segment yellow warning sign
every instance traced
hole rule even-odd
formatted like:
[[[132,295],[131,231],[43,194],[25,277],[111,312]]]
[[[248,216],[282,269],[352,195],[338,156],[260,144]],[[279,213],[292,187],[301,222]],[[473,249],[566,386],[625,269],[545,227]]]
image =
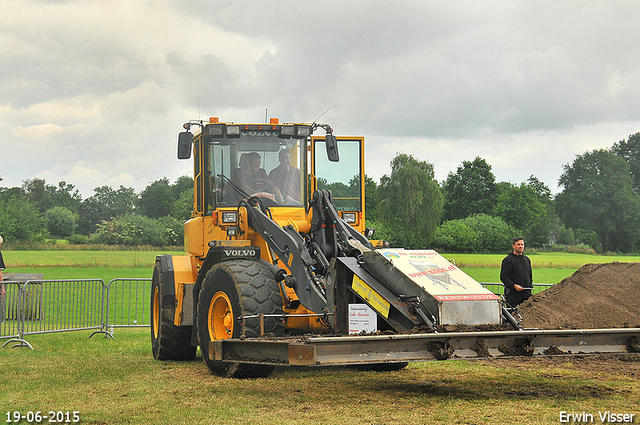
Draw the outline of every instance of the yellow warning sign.
[[[385,300],[382,296],[375,291],[366,283],[356,275],[354,275],[352,283],[352,289],[359,295],[374,309],[384,317],[388,319],[390,307],[390,303]]]

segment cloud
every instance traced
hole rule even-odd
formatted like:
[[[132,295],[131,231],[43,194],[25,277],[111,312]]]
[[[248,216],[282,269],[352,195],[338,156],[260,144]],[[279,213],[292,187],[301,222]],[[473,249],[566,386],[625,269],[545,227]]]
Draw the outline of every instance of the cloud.
[[[37,176],[54,185],[60,179],[77,186],[85,198],[99,185],[130,186],[139,191],[153,181],[193,173],[189,162],[175,160],[176,136],[185,121],[218,116],[222,121],[262,122],[267,114],[288,121],[312,121],[328,109],[322,118],[340,134],[366,136],[368,175],[376,179],[389,172],[389,161],[399,151],[433,163],[439,181],[465,161],[480,155],[491,165],[497,179],[517,183],[534,174],[554,190],[563,165],[588,149],[606,147],[640,130],[640,116],[636,106],[640,88],[640,45],[634,41],[640,5],[632,2],[535,1],[433,2],[392,0],[304,2],[193,1],[71,0],[67,1],[8,1],[0,18],[0,148],[7,156],[0,164],[1,184],[10,187]]]

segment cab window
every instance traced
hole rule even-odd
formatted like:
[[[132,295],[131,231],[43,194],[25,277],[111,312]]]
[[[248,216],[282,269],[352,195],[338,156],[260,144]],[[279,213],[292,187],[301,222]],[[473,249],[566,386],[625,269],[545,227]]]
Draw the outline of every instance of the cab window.
[[[338,211],[362,211],[361,188],[361,144],[359,140],[348,140],[338,139],[340,162],[329,162],[326,156],[326,146],[324,140],[320,139],[315,139],[315,173],[318,180],[318,190],[332,190],[334,203]]]

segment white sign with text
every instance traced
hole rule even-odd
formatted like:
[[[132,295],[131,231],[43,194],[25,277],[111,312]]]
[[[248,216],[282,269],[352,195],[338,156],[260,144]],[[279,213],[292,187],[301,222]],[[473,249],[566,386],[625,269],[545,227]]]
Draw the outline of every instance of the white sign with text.
[[[349,304],[349,334],[372,333],[377,332],[377,313],[366,304]]]

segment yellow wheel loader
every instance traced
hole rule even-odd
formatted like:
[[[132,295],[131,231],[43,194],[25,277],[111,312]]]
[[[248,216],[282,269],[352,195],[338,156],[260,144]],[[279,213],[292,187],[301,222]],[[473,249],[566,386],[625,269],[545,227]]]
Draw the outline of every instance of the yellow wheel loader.
[[[189,121],[178,137],[178,159],[194,159],[194,202],[192,218],[185,223],[185,255],[158,255],[153,272],[151,298],[151,337],[153,356],[159,360],[188,360],[196,357],[197,346],[210,372],[227,377],[266,377],[277,365],[323,365],[344,364],[383,370],[403,368],[408,361],[446,358],[490,351],[493,345],[532,343],[534,337],[524,335],[499,298],[432,250],[391,249],[372,239],[373,230],[365,228],[364,191],[364,137],[336,137],[328,124],[282,123],[273,118],[269,124],[240,124],[211,118],[209,122]],[[492,335],[458,336],[439,334],[439,325],[500,325],[507,321],[515,330]]]

